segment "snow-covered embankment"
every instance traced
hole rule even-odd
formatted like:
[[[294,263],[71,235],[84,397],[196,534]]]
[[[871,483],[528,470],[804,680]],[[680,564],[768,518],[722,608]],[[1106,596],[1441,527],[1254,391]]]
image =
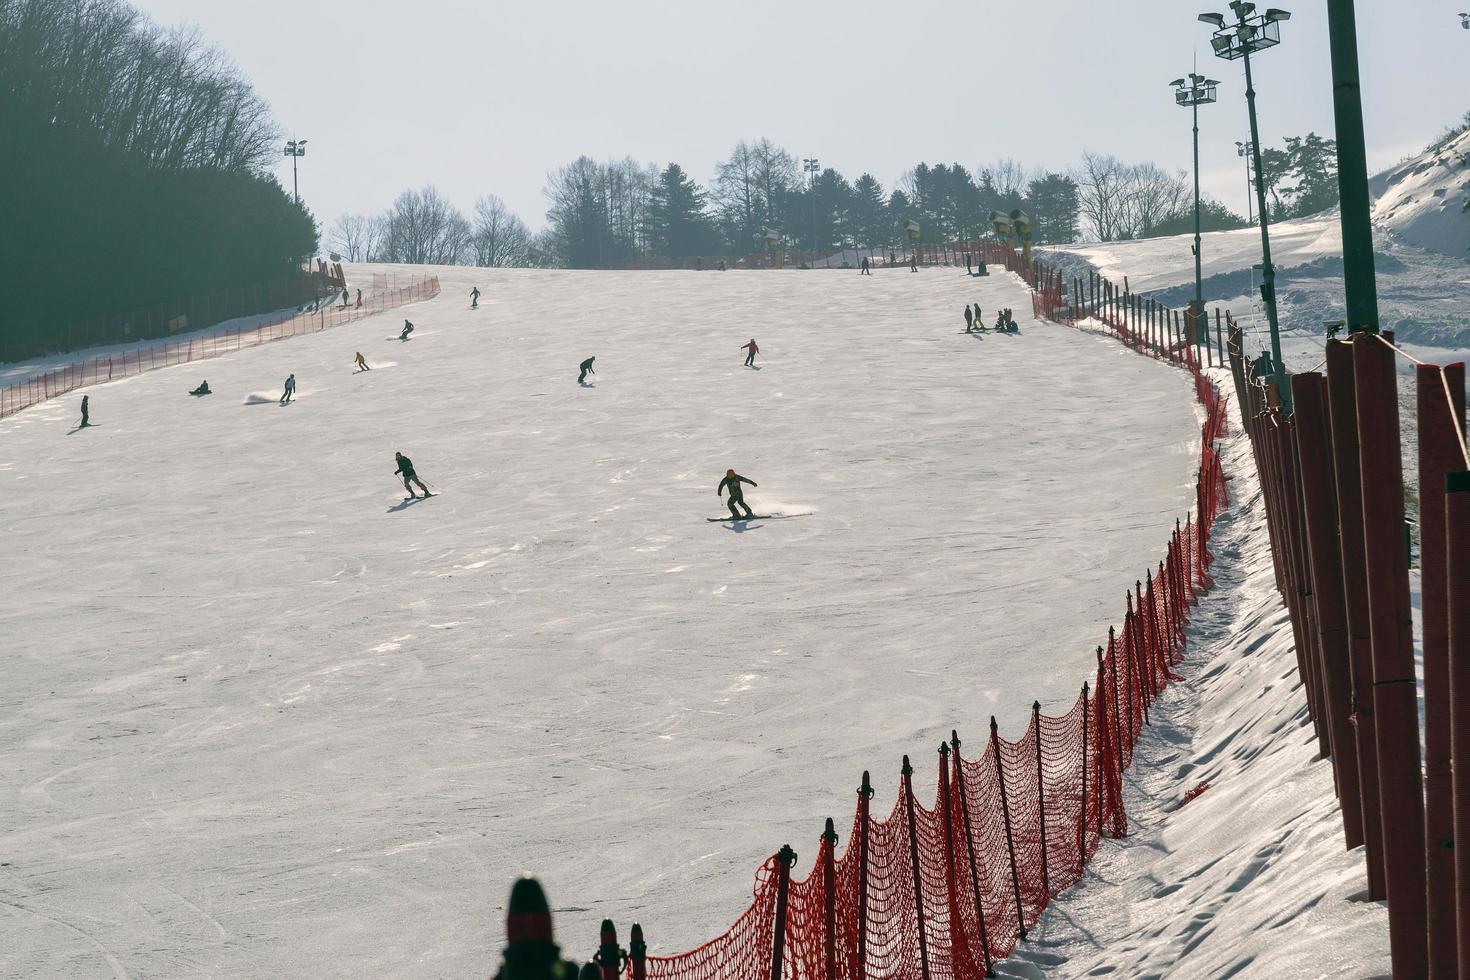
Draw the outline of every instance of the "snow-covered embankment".
[[[1215,528],[1215,587],[1193,612],[1183,682],[1171,686],[1158,702],[1125,784],[1131,834],[1127,839],[1104,842],[1082,883],[1056,900],[1015,956],[996,967],[1002,976],[1228,977],[1238,975],[1285,977],[1388,975],[1387,915],[1381,903],[1367,902],[1362,848],[1346,851],[1330,763],[1320,755],[1307,713],[1287,613],[1275,589],[1262,494],[1246,437],[1238,431],[1221,446],[1231,483],[1232,505]],[[1209,787],[1185,805],[1185,795],[1205,784]],[[1228,391],[1228,377],[1217,371],[1216,384]]]

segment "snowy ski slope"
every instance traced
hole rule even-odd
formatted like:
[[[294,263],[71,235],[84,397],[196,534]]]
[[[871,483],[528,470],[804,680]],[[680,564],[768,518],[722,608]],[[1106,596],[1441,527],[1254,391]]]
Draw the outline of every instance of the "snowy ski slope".
[[[1047,709],[1071,704],[1123,595],[1191,502],[1197,431],[1187,375],[1127,352],[1110,340],[1021,317],[1020,337],[962,335],[963,303],[1030,311],[1027,292],[1007,274],[972,280],[955,271],[616,273],[441,269],[442,296],[402,310],[419,329],[403,344],[393,315],[90,389],[93,428],[73,433],[78,395],[0,421],[0,624],[7,640],[0,655],[0,975],[473,976],[493,971],[511,876],[532,869],[547,883],[564,943],[590,953],[600,917],[643,921],[654,951],[682,951],[720,932],[746,905],[756,864],[784,841],[811,852],[826,814],[846,823],[861,769],[872,768],[880,807],[892,798],[901,753],[914,753],[922,786],[934,779],[933,749],[952,726],[979,738],[992,711],[1014,736],[1037,697]],[[724,512],[713,490],[728,466],[760,483],[747,496],[757,511],[803,516],[731,526],[703,520]],[[408,505],[392,474],[395,448],[443,495]],[[738,347],[754,336],[766,357],[748,371]],[[578,388],[576,363],[596,354],[594,386]],[[300,382],[295,404],[275,403],[288,371]],[[478,312],[467,309],[471,284],[485,291]],[[216,395],[186,396],[206,376]],[[375,369],[351,373],[359,349]]]

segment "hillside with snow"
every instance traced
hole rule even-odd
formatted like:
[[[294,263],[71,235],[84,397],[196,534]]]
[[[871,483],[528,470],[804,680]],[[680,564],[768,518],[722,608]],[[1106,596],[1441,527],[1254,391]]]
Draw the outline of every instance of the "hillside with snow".
[[[90,388],[92,428],[73,432],[79,393],[0,420],[0,518],[7,530],[0,585],[7,682],[0,690],[0,975],[488,975],[499,953],[503,903],[513,875],[534,868],[557,904],[560,935],[589,952],[602,916],[642,920],[654,952],[686,950],[721,931],[744,908],[756,866],[784,841],[806,850],[827,815],[844,816],[861,770],[870,768],[885,807],[904,752],[925,753],[952,729],[980,734],[993,712],[1009,735],[1022,731],[1034,697],[1047,709],[1072,703],[1130,583],[1192,502],[1198,431],[1188,377],[1101,338],[1023,317],[1018,336],[964,335],[962,306],[1029,308],[1025,287],[1006,273],[973,280],[949,268],[881,273],[595,273],[442,269],[439,298],[327,331]],[[748,500],[770,519],[724,524],[715,485],[730,466],[757,482]],[[411,502],[393,474],[398,449],[439,494]],[[754,336],[763,356],[748,370],[739,347]],[[292,404],[277,403],[287,373],[300,383]],[[594,354],[596,375],[577,385],[577,362]],[[203,376],[215,394],[187,396]],[[357,350],[373,370],[353,373]],[[418,330],[398,341],[403,316]]]
[[[1470,258],[1470,214],[1465,210],[1470,201],[1470,127],[1456,136],[1395,167],[1374,176],[1369,183],[1374,200],[1374,219],[1377,226],[1404,243],[1464,259]]]
[[[1395,331],[1402,344],[1433,359],[1464,357],[1470,350],[1470,315],[1464,300],[1470,285],[1470,213],[1462,212],[1470,186],[1470,132],[1373,178],[1376,274],[1382,327]],[[1269,226],[1276,273],[1278,309],[1288,366],[1302,371],[1319,361],[1325,322],[1344,318],[1342,248],[1339,214],[1334,211]],[[1039,254],[1080,276],[1090,267],[1119,285],[1181,310],[1194,297],[1193,235],[1181,235],[1131,241],[1052,247]],[[1265,314],[1259,298],[1261,245],[1258,227],[1204,234],[1202,244],[1203,294],[1208,306],[1231,310],[1245,328],[1248,348],[1256,352],[1268,346]]]

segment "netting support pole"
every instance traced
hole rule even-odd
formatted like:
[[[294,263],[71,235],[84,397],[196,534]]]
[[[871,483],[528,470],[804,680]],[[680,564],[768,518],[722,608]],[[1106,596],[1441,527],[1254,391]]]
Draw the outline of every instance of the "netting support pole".
[[[826,820],[822,840],[822,866],[824,893],[824,959],[826,971],[826,980],[838,980],[836,961],[836,903],[835,850],[838,843],[838,835],[835,829],[833,820],[829,816]]]
[[[1124,712],[1120,719],[1126,722],[1125,732],[1128,738],[1128,745],[1132,745],[1135,728],[1135,718],[1133,692],[1133,682],[1134,664],[1137,657],[1138,624],[1141,620],[1141,602],[1137,617],[1133,613],[1131,603],[1125,617],[1125,624],[1123,633],[1122,656],[1125,668],[1124,677]],[[1118,652],[1110,646],[1115,676],[1114,684],[1117,685]],[[1120,761],[1122,747],[1120,742]],[[1110,635],[1110,641],[1114,638]]]
[[[1048,851],[1046,821],[1044,770],[1043,766],[1041,721],[1039,700],[1033,700],[1033,724],[1035,729],[1038,805],[1043,883],[1045,894],[1049,897],[1051,893],[1048,858]]]
[[[858,934],[858,955],[860,972],[866,977],[867,933],[867,917],[869,898],[869,850],[870,802],[874,792],[871,786],[869,771],[864,770],[858,792],[858,814],[857,825],[859,853]]]
[[[916,913],[922,980],[930,980],[926,923],[918,850],[914,800],[912,789],[912,768],[909,757],[904,755],[901,773],[903,786],[912,870],[912,882]]]
[[[1356,386],[1369,617],[1373,670],[1373,696],[1376,712],[1388,892],[1391,959],[1395,976],[1422,977],[1427,975],[1427,925],[1423,791],[1410,596],[1405,535],[1400,429],[1394,353],[1378,335],[1357,333],[1352,341],[1353,367]]]
[[[1088,737],[1091,720],[1089,705],[1089,684],[1084,680],[1081,693],[1082,713],[1081,783],[1078,832],[1079,870],[1085,868],[1087,853],[1087,820],[1089,748]]]
[[[1455,839],[1462,844],[1454,850],[1457,905],[1456,918],[1459,976],[1470,977],[1470,847],[1464,842],[1470,842],[1470,765],[1463,764],[1470,759],[1470,469],[1447,475],[1445,483],[1445,533],[1448,624],[1448,660],[1450,669],[1452,760],[1462,764],[1453,766],[1453,814]]]
[[[955,846],[951,776],[949,762],[950,746],[942,741],[938,748],[940,759],[940,805],[943,811],[943,823],[945,838],[945,880],[949,928],[950,960],[953,969],[958,969],[965,943],[959,906],[959,892],[955,866]]]
[[[1336,501],[1331,472],[1331,434],[1327,424],[1325,379],[1318,373],[1295,374],[1291,379],[1303,505],[1314,600],[1318,623],[1317,637],[1323,668],[1332,754],[1342,812],[1346,847],[1352,848],[1364,843],[1358,755],[1351,716],[1352,691]]]
[[[1445,489],[1448,477],[1470,465],[1461,453],[1465,399],[1464,364],[1457,363],[1444,367],[1421,365],[1416,368],[1420,510],[1422,621],[1424,687],[1427,911],[1430,978],[1453,977],[1456,973],[1455,873],[1451,715],[1449,659]]]
[[[956,732],[952,730],[951,745],[954,763],[954,778],[957,791],[965,841],[971,888],[976,911],[987,978],[994,976],[988,938],[988,930],[978,877],[978,867],[974,845],[974,836],[972,828],[960,752],[961,743]]]
[[[1148,602],[1149,606],[1147,622],[1149,631],[1149,638],[1152,643],[1155,657],[1168,657],[1160,627],[1155,600],[1155,585],[1150,571],[1146,570],[1146,589],[1144,594]]]
[[[1017,914],[1019,932],[1021,941],[1027,940],[1027,932],[1022,903],[1012,824],[1005,781],[1003,760],[1001,754],[996,717],[990,716],[991,743],[999,788],[1009,857],[1014,900]]]
[[[1376,718],[1373,705],[1371,645],[1368,632],[1367,587],[1364,566],[1364,543],[1358,436],[1356,426],[1356,387],[1353,373],[1351,344],[1330,340],[1326,346],[1329,416],[1331,421],[1334,480],[1338,505],[1338,538],[1341,548],[1347,636],[1353,692],[1352,714],[1359,764],[1368,899],[1379,902],[1387,897],[1383,855],[1384,845],[1377,758]]]
[[[782,973],[789,903],[790,870],[796,859],[796,852],[788,845],[783,845],[777,856],[778,872],[777,889],[772,954],[770,976],[772,980],[781,980]]]
[[[1119,782],[1124,768],[1123,744],[1122,737],[1118,668],[1119,652],[1112,627],[1110,627],[1107,654],[1107,668],[1111,675],[1113,707],[1112,717],[1115,739],[1112,747],[1116,757],[1108,775],[1110,793],[1117,789],[1117,784],[1113,783],[1113,769],[1115,769]],[[1113,802],[1116,807],[1119,801],[1114,792]]]

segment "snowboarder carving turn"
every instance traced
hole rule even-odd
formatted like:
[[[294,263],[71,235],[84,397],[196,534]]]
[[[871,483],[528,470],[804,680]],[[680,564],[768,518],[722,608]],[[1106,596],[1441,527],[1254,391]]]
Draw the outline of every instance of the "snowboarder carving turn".
[[[359,372],[371,370],[365,359],[364,355],[360,352],[356,352],[355,357],[355,371]]]
[[[423,497],[427,498],[433,495],[416,474],[412,461],[400,452],[395,452],[395,458],[399,467],[395,470],[395,475],[402,475],[405,488],[411,498],[417,497],[413,490],[413,485],[417,485],[423,492]]]
[[[586,378],[589,373],[595,375],[596,373],[592,366],[595,360],[595,356],[591,356],[579,364],[580,371],[578,379],[579,384],[586,385]]]
[[[743,366],[750,367],[754,367],[754,357],[760,352],[758,347],[754,338],[752,338],[747,345],[742,345],[741,349],[747,351],[747,355]]]
[[[284,384],[284,390],[279,402],[282,405],[290,403],[294,395],[296,388],[296,381],[293,373],[289,375]]]
[[[477,286],[473,287],[470,295],[471,297],[471,309],[478,309],[478,300],[481,294]]]
[[[728,469],[724,478],[719,484],[717,490],[717,496],[722,496],[728,488],[729,494],[727,505],[733,519],[750,519],[755,516],[743,497],[742,483],[758,486],[756,482],[739,475],[732,469]],[[744,511],[743,515],[738,511],[737,507]]]
[[[405,319],[404,326],[399,338],[402,341],[406,341],[415,328],[411,322]]]

